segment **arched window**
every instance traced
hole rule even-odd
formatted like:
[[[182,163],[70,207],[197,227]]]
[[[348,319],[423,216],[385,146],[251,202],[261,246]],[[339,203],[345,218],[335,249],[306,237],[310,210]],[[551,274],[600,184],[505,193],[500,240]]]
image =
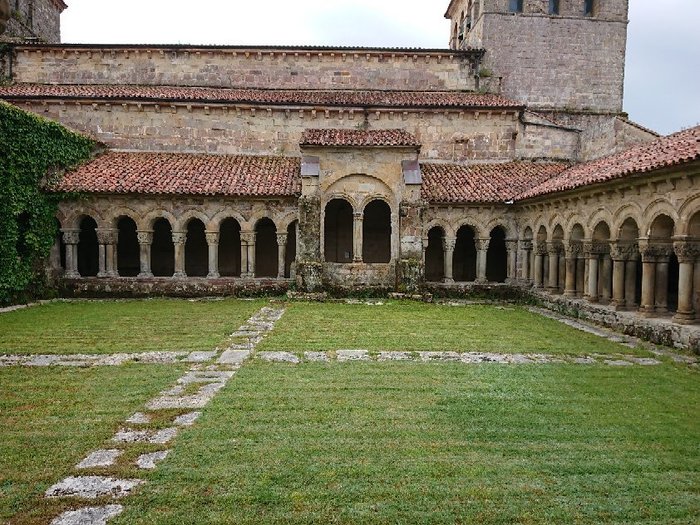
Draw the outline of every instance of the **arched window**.
[[[278,256],[277,231],[274,222],[268,218],[263,218],[256,223],[255,230],[255,277],[277,277],[278,273]]]
[[[240,225],[236,219],[232,218],[228,218],[220,223],[219,244],[219,272],[222,277],[240,277],[241,273],[241,246]]]
[[[511,12],[518,13],[522,13],[523,11],[523,0],[509,0],[509,11]]]
[[[164,218],[158,218],[153,225],[153,240],[151,248],[151,269],[154,276],[169,277],[173,276],[174,272],[174,246],[172,240],[172,229],[168,220]]]
[[[490,234],[490,240],[487,252],[486,273],[487,280],[491,282],[505,282],[507,275],[507,252],[505,240],[506,234],[503,228],[499,226],[493,229]]]
[[[379,200],[374,200],[367,205],[364,210],[363,229],[363,246],[362,255],[364,263],[388,263],[391,259],[391,211],[389,206],[386,202]]]
[[[288,278],[293,276],[292,266],[296,259],[296,254],[297,232],[298,221],[294,221],[287,227],[287,234],[285,254],[285,263],[284,276]]]
[[[98,275],[99,265],[99,252],[98,241],[96,231],[97,225],[94,219],[86,215],[80,223],[80,229],[78,249],[78,272],[83,277]]]
[[[208,245],[206,240],[204,223],[198,219],[191,219],[187,224],[187,234],[185,246],[185,272],[187,276],[194,277],[205,277],[208,273]]]
[[[130,217],[121,217],[117,224],[118,233],[117,256],[117,270],[120,277],[133,277],[138,275],[140,270],[140,248],[138,243],[136,223]]]
[[[352,206],[346,201],[342,199],[334,199],[327,204],[325,209],[324,228],[324,250],[326,262],[350,263],[353,259],[353,213]]]
[[[441,282],[444,278],[444,258],[443,239],[445,235],[442,227],[433,227],[428,234],[428,244],[425,255],[425,275],[426,281],[433,282]]]
[[[464,282],[476,280],[476,276],[477,254],[475,242],[475,232],[472,227],[464,225],[457,231],[456,242],[453,258],[453,270],[454,280]]]

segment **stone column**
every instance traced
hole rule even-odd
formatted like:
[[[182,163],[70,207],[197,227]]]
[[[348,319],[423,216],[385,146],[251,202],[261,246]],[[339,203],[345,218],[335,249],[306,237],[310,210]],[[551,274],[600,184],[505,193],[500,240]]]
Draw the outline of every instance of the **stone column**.
[[[546,243],[537,243],[535,255],[534,268],[534,282],[535,288],[543,288],[544,256],[546,252]]]
[[[506,240],[507,258],[507,268],[506,283],[513,283],[517,281],[517,258],[518,242],[515,240]]]
[[[453,272],[453,260],[454,252],[456,244],[456,238],[452,237],[443,237],[442,240],[444,256],[444,277],[443,282],[448,283],[454,283]]]
[[[586,280],[585,282],[586,272],[585,274],[586,266],[586,260],[582,252],[582,247],[581,251],[578,255],[576,261],[576,297],[583,297],[584,295],[585,286]]]
[[[530,264],[531,253],[533,248],[533,243],[530,241],[521,241],[520,245],[522,261],[521,272],[521,279],[525,282],[529,282],[532,280],[530,275],[531,271]]]
[[[700,314],[700,258],[696,260],[694,267],[694,288],[693,299],[694,309],[696,313],[696,319]]]
[[[627,260],[625,264],[625,283],[624,288],[625,304],[628,309],[635,309],[637,306],[636,300],[637,286],[637,253],[635,252],[630,254],[630,259]]]
[[[609,253],[603,254],[601,273],[600,277],[602,281],[601,292],[601,302],[608,304],[611,298],[611,285],[613,264]]]
[[[97,277],[113,277],[116,273],[114,267],[114,249],[115,237],[113,229],[103,229],[97,228],[96,232],[99,248],[98,252],[99,256],[99,269]]]
[[[362,212],[353,212],[353,261],[357,263],[362,262],[363,242],[363,222],[364,218]]]
[[[148,278],[153,277],[151,266],[151,248],[153,240],[153,230],[146,230],[144,231],[137,231],[137,235],[140,251],[140,272],[137,277],[144,278]]]
[[[207,278],[216,278],[220,277],[218,269],[219,232],[206,231],[205,234],[208,247],[208,271]]]
[[[249,245],[254,242],[254,232],[245,232],[241,231],[240,235],[241,249],[241,278],[245,278],[252,277],[249,271],[249,267],[248,250]]]
[[[613,263],[612,296],[612,301],[611,305],[616,309],[620,309],[625,307],[625,258],[624,247],[616,243],[611,246],[611,258]]]
[[[429,238],[427,237],[422,237],[422,260],[421,260],[423,268],[425,268],[427,256],[427,250],[429,243]]]
[[[549,273],[547,287],[547,291],[553,294],[558,293],[558,283],[559,261],[560,248],[558,243],[553,242],[549,242],[547,246],[547,250],[549,258]]]
[[[593,303],[598,302],[598,279],[599,255],[592,244],[588,243],[585,250],[588,255],[589,266],[588,271],[588,300]]]
[[[285,265],[286,253],[287,233],[277,233],[278,255],[278,270],[277,279],[285,279]]]
[[[477,249],[477,274],[476,283],[486,283],[487,281],[486,275],[487,255],[490,239],[475,239],[475,245]]]
[[[671,247],[663,247],[659,247],[657,251],[656,266],[655,285],[654,306],[657,313],[668,313],[668,299],[669,269],[670,253]]]
[[[673,320],[678,323],[687,324],[695,322],[696,313],[694,307],[694,296],[693,298],[695,276],[694,275],[695,264],[700,251],[698,246],[687,242],[676,242],[674,245],[674,250],[679,262],[678,308]]]
[[[566,261],[563,246],[560,246],[559,255],[558,273],[557,284],[557,293],[563,294],[565,290],[566,272]]]
[[[77,248],[79,241],[80,229],[62,229],[63,240],[65,244],[66,267],[64,276],[67,278],[76,278],[80,277],[78,270],[78,265]]]
[[[655,307],[654,303],[656,272],[656,253],[653,246],[645,245],[640,245],[640,249],[642,260],[642,283],[640,313],[646,316],[653,315]]]
[[[182,278],[186,277],[185,266],[185,245],[187,236],[187,232],[178,232],[172,231],[172,239],[174,246],[174,273],[173,278]]]
[[[576,297],[576,278],[577,262],[581,247],[580,243],[574,242],[570,242],[567,249],[565,251],[565,286],[564,295],[567,297]]]

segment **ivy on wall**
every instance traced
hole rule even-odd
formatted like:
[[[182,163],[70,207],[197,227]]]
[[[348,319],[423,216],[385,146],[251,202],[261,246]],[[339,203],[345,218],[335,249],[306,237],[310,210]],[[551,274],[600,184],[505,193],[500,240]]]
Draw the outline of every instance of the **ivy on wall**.
[[[43,293],[45,281],[43,266],[58,232],[55,218],[59,201],[68,197],[64,194],[46,192],[41,189],[56,179],[63,170],[71,168],[90,158],[95,145],[94,141],[71,131],[54,122],[46,120],[6,103],[0,101],[0,305],[27,300]]]

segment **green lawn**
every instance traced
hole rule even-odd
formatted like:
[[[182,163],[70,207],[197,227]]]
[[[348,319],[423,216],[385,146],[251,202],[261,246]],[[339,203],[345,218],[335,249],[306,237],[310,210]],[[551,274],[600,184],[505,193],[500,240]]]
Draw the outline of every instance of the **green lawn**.
[[[687,524],[700,522],[700,383],[697,371],[671,366],[617,368],[601,366],[549,365],[520,366],[393,363],[304,364],[297,367],[256,362],[246,365],[210,405],[197,425],[178,436],[174,453],[150,476],[151,482],[126,502],[126,511],[113,524],[299,524],[472,523],[495,524]]]
[[[543,317],[516,306],[501,307],[484,305],[453,306],[394,301],[380,306],[336,303],[292,303],[276,326],[275,331],[258,346],[258,350],[284,350],[296,352],[311,350],[366,349],[372,351],[428,351],[432,350],[519,353],[580,354],[597,353],[647,353],[629,348],[571,328],[557,321]]]
[[[209,350],[225,342],[229,335],[267,301],[213,300],[192,301],[184,300],[154,299],[149,300],[54,302],[0,315],[0,353],[13,354],[39,353],[44,354],[101,353],[189,350]]]
[[[118,367],[106,367],[85,369],[56,367],[27,369],[18,367],[0,368],[0,522],[4,523],[14,515],[19,514],[12,523],[48,523],[46,516],[58,514],[52,503],[40,497],[48,487],[68,475],[74,474],[72,467],[88,453],[103,446],[128,416],[135,411],[143,408],[144,403],[170,384],[184,372],[184,365],[125,365]]]

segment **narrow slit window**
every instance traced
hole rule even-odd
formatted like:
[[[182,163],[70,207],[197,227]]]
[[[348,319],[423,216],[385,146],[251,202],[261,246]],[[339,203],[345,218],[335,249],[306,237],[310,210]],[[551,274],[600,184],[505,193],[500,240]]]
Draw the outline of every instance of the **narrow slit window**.
[[[552,15],[559,15],[560,13],[560,4],[559,0],[549,0],[549,14]]]
[[[523,0],[510,0],[509,4],[509,8],[510,12],[521,13],[523,10]]]
[[[587,16],[594,16],[594,0],[584,0],[584,15]]]

